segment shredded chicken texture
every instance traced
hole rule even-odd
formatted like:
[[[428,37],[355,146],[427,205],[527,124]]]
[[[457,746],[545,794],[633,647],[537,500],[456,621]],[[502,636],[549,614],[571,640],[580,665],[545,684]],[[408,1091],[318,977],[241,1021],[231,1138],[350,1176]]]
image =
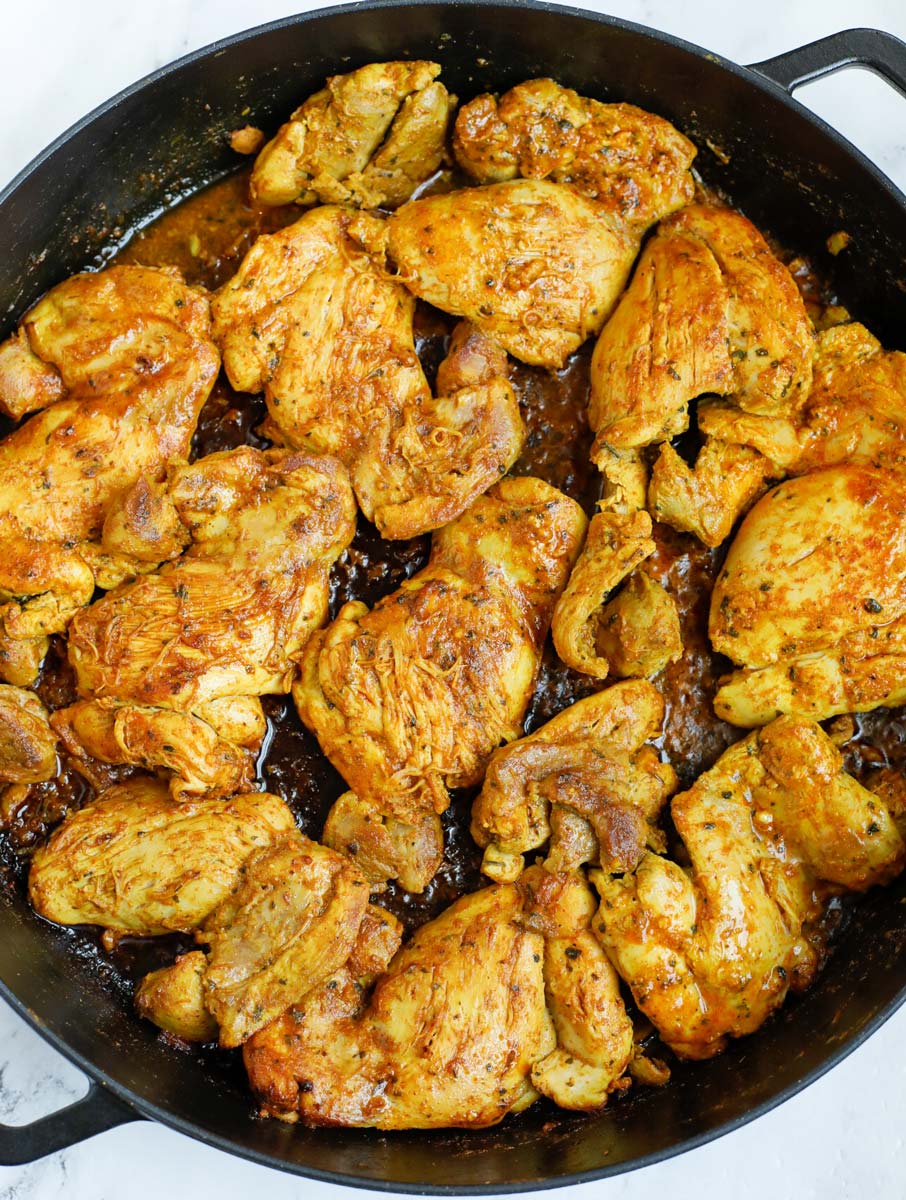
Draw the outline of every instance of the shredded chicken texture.
[[[160,479],[170,458],[187,455],[199,413],[216,378],[220,361],[211,337],[209,304],[202,292],[186,286],[177,272],[121,265],[95,274],[77,275],[54,288],[24,316],[18,333],[0,346],[0,409],[16,418],[36,413],[0,443],[0,678],[22,686],[34,682],[51,634],[63,632],[74,613],[90,601],[96,586],[110,587],[140,570],[139,563],[104,546],[103,523],[122,495],[137,479]]]
[[[295,827],[291,811],[279,797],[260,792],[236,796],[229,800],[201,799],[179,805],[158,780],[138,777],[108,790],[65,819],[33,857],[29,878],[29,897],[38,914],[61,924],[94,924],[121,933],[152,935],[195,930],[237,884],[242,864],[253,851]]]
[[[130,763],[168,774],[174,796],[227,795],[251,786],[254,758],[266,728],[259,696],[287,692],[308,637],[327,617],[330,567],[353,538],[356,511],[346,471],[336,460],[288,451],[242,447],[171,467],[166,482],[150,490],[142,480],[125,503],[118,535],[137,551],[146,546],[152,557],[188,544],[177,560],[116,589],[77,615],[70,630],[69,657],[82,700],[54,714],[53,724],[71,752],[111,763]]]
[[[446,312],[463,317],[515,357],[527,363],[558,369],[586,339],[600,331],[622,291],[638,248],[638,237],[600,206],[569,187],[546,180],[514,180],[510,182],[424,197],[402,206],[387,221],[383,230],[362,230],[362,235],[380,263],[386,262],[413,294]]]
[[[605,104],[582,96],[546,77],[521,83],[499,97],[484,93],[461,107],[456,119],[453,146],[458,164],[480,184],[501,183],[515,178],[546,179],[569,185],[599,203],[615,217],[642,232],[659,219],[693,201],[694,181],[689,169],[697,151],[693,144],[664,119],[627,103]]]
[[[482,872],[500,882],[515,881],[524,869],[523,855],[548,844],[546,867],[552,871],[572,871],[590,862],[612,872],[633,870],[648,847],[663,850],[665,843],[656,823],[666,798],[676,789],[675,773],[648,742],[661,733],[665,703],[656,688],[645,680],[618,684],[570,706],[534,733],[494,752],[483,785],[473,807],[471,833],[484,852]]]
[[[245,1044],[244,1057],[252,1086],[265,1112],[285,1120],[394,1129],[450,1127],[477,1128],[495,1124],[509,1112],[523,1111],[542,1091],[567,1108],[598,1109],[622,1079],[632,1053],[632,1027],[620,998],[617,979],[589,930],[595,904],[582,877],[541,873],[541,879],[526,876],[520,884],[496,885],[463,898],[421,929],[391,961],[369,996],[345,969]]]
[[[259,237],[234,276],[214,298],[215,331],[230,380],[239,391],[264,391],[268,409],[268,433],[282,444],[337,456],[348,466],[359,505],[387,538],[407,538],[437,528],[457,516],[508,469],[520,452],[525,434],[517,400],[507,377],[507,358],[502,348],[465,322],[455,330],[447,360],[441,365],[434,397],[416,355],[413,330],[415,300],[403,285],[382,273],[351,235],[352,229],[371,237],[383,234],[384,221],[335,207],[323,207],[277,233]]]
[[[805,988],[820,965],[822,950],[816,923],[829,889],[858,891],[889,880],[902,869],[906,852],[899,830],[882,802],[843,771],[840,754],[818,725],[800,718],[783,717],[735,745],[687,791],[673,798],[672,816],[691,863],[687,868],[648,853],[632,873],[614,877],[600,870],[592,875],[602,899],[595,927],[609,957],[664,1042],[683,1058],[707,1058],[724,1048],[728,1038],[751,1033],[783,1002],[788,990]]]
[[[357,797],[358,815],[343,801],[346,845],[360,841],[351,832],[369,811],[385,825],[389,821],[422,828],[419,836],[401,837],[398,824],[385,840],[386,845],[434,847],[419,874],[425,887],[434,871],[440,835],[437,815],[448,807],[448,788],[478,784],[494,748],[518,736],[532,691],[553,607],[574,561],[586,523],[579,505],[540,480],[524,477],[503,480],[456,520],[434,535],[430,563],[370,611],[362,602],[345,604],[332,624],[309,641],[293,693],[300,716]],[[370,845],[375,832],[363,828],[363,842]],[[434,834],[423,830],[428,819]]]
[[[715,711],[726,720],[747,727],[762,725],[783,711],[817,719],[904,702],[903,655],[906,648],[906,525],[903,520],[901,474],[865,466],[837,466],[789,480],[769,492],[748,514],[732,544],[712,594],[709,631],[713,647],[744,668],[724,680],[715,698]]]
[[[438,170],[443,158],[447,129],[456,100],[437,79],[441,66],[430,61],[371,63],[348,74],[329,77],[326,86],[305,101],[260,152],[254,166],[251,182],[252,196],[264,205],[301,204],[347,204],[369,208],[397,206],[407,200],[415,190]]]

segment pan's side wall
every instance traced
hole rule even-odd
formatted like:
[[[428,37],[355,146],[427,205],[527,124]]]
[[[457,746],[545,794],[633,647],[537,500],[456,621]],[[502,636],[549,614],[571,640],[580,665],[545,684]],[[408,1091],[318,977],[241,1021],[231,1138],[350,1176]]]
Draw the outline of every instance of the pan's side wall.
[[[25,306],[65,275],[96,262],[132,223],[237,164],[225,141],[229,130],[250,121],[270,129],[327,75],[382,57],[434,57],[442,63],[444,80],[463,98],[545,73],[596,97],[633,100],[672,119],[700,143],[702,168],[709,181],[727,188],[756,220],[832,269],[845,302],[893,346],[904,344],[906,300],[902,287],[906,217],[895,199],[834,140],[770,92],[762,92],[709,57],[620,25],[538,8],[428,4],[308,16],[194,57],[103,111],[31,170],[0,208],[0,311],[7,329]],[[251,1104],[238,1071],[169,1049],[129,1013],[127,1000],[100,985],[95,964],[72,956],[68,935],[39,921],[20,897],[0,887],[0,977],[41,1026],[121,1088],[129,1089],[144,1108],[224,1147],[295,1170],[395,1189],[454,1190],[544,1186],[582,1174],[610,1174],[736,1123],[819,1070],[880,1019],[901,992],[906,930],[906,885],[873,895],[861,906],[819,985],[760,1033],[711,1063],[678,1070],[670,1088],[638,1092],[597,1118],[557,1117],[540,1108],[501,1129],[469,1134],[380,1136],[339,1131],[311,1131],[250,1119]],[[853,237],[847,254],[832,262],[823,250],[826,236],[842,227]]]

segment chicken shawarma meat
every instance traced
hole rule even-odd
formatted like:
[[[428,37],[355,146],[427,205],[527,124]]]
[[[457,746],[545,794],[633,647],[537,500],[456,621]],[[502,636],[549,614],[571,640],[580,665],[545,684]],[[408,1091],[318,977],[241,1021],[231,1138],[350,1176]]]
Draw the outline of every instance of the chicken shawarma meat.
[[[906,421],[902,418],[906,399],[906,354],[884,350],[878,340],[862,325],[852,321],[817,333],[811,390],[804,408],[792,417],[751,414],[714,400],[699,408],[699,425],[710,439],[738,443],[737,452],[769,458],[777,475],[798,475],[840,464],[881,466],[901,470],[906,462]]]
[[[612,452],[666,442],[688,429],[690,402],[712,393],[727,397],[734,411],[768,418],[793,417],[804,407],[811,386],[814,337],[806,309],[793,278],[751,222],[730,208],[695,204],[664,220],[643,252],[629,288],[598,340],[592,360],[589,418],[596,435],[593,458],[605,472]],[[686,466],[671,447],[663,445],[649,502],[659,517],[715,546],[728,535],[736,519],[776,475],[771,462],[753,450],[706,444],[693,469]]]
[[[140,564],[104,547],[104,520],[136,479],[160,479],[170,458],[187,455],[200,411],[216,379],[220,361],[211,337],[209,303],[201,291],[186,286],[177,272],[133,266],[117,266],[94,274],[76,275],[54,288],[26,314],[16,335],[0,345],[0,410],[17,418],[36,413],[0,443],[0,677],[13,684],[28,685],[35,680],[51,634],[63,632],[74,613],[90,601],[96,586],[107,588],[136,573]]]
[[[212,1042],[218,1039],[218,1024],[205,1007],[203,985],[207,956],[199,949],[177,957],[174,963],[145,975],[136,986],[134,1001],[136,1013],[155,1024],[165,1032],[187,1042]]]
[[[620,997],[617,978],[589,928],[596,905],[582,876],[543,874],[538,882],[528,875],[518,884],[495,885],[462,898],[420,930],[394,957],[369,994],[345,968],[245,1044],[244,1057],[252,1087],[266,1113],[288,1121],[392,1129],[453,1127],[478,1128],[498,1123],[507,1113],[522,1111],[544,1093],[568,1109],[598,1109],[621,1083],[633,1052],[632,1027]]]
[[[592,875],[602,898],[595,927],[609,957],[664,1042],[683,1058],[707,1058],[724,1048],[728,1039],[753,1032],[783,1001],[789,989],[803,990],[821,965],[821,946],[816,924],[829,891],[861,890],[888,881],[902,869],[906,852],[900,832],[882,800],[844,772],[840,753],[819,726],[803,718],[782,717],[736,744],[687,791],[673,798],[672,816],[691,863],[687,868],[648,853],[633,872],[616,877],[599,870]]]
[[[582,96],[546,77],[519,84],[499,97],[484,93],[461,107],[455,122],[453,146],[457,163],[480,184],[498,183],[516,178],[547,179],[566,184],[602,204],[612,215],[642,232],[661,218],[693,201],[694,182],[690,169],[697,148],[665,119],[626,103],[605,104]]]
[[[448,124],[457,101],[437,79],[441,69],[438,63],[424,61],[372,63],[347,74],[329,77],[326,86],[306,100],[258,154],[251,177],[252,196],[263,205],[302,204],[345,204],[370,208],[399,206],[439,169],[443,158]]]
[[[785,481],[765,496],[748,514],[732,544],[712,594],[708,631],[714,647],[742,668],[724,680],[714,700],[719,717],[745,727],[763,725],[781,713],[794,713],[816,719],[906,702],[903,667],[906,650],[906,533],[901,474],[865,466],[837,466]]]
[[[137,777],[111,788],[67,818],[33,856],[29,879],[29,897],[37,913],[63,925],[93,924],[121,933],[147,936],[196,930],[237,884],[243,863],[253,851],[295,828],[292,812],[280,798],[259,791],[224,799],[198,799],[182,804],[175,802],[163,784],[150,777]]]
[[[174,797],[229,794],[249,787],[266,725],[259,696],[287,692],[307,638],[327,617],[330,568],[355,534],[355,507],[345,468],[334,459],[281,450],[262,451],[246,446],[171,467],[167,481],[151,490],[141,481],[125,504],[116,536],[138,553],[144,544],[155,558],[165,543],[186,547],[177,560],[112,591],[79,614],[71,625],[68,652],[82,700],[54,714],[53,723],[70,751],[109,763],[129,763],[169,774]]]
[[[311,637],[292,693],[300,715],[355,795],[340,799],[341,812],[329,821],[325,838],[338,849],[355,853],[362,843],[373,866],[383,865],[382,877],[373,871],[371,882],[385,883],[391,857],[396,879],[405,871],[410,890],[422,890],[431,879],[443,855],[439,815],[449,806],[448,788],[477,785],[496,746],[517,737],[531,696],[553,607],[577,552],[587,520],[577,504],[547,484],[530,477],[506,478],[475,502],[465,514],[434,534],[429,564],[371,610],[361,603],[347,603],[330,626]],[[376,846],[375,820],[385,827],[386,834]]]
[[[523,855],[547,845],[546,869],[557,872],[575,870],[589,862],[612,872],[633,870],[647,848],[663,850],[665,843],[656,823],[663,805],[676,786],[675,772],[648,743],[662,732],[664,701],[656,688],[645,680],[617,684],[570,706],[530,735],[494,752],[472,811],[472,836],[484,850],[482,872],[501,883],[518,879],[524,867]]]
[[[279,443],[337,456],[347,465],[361,510],[389,538],[407,538],[437,528],[456,517],[511,466],[526,436],[516,397],[508,380],[506,354],[500,346],[465,322],[455,330],[448,357],[439,369],[434,397],[415,352],[413,328],[415,301],[406,287],[385,275],[351,235],[352,228],[373,238],[383,233],[384,221],[336,207],[323,207],[277,233],[259,237],[234,276],[213,299],[215,332],[223,351],[225,369],[235,389],[266,394],[269,434]]]
[[[49,780],[57,774],[57,737],[50,725],[48,713],[39,697],[30,690],[9,685],[0,685],[0,783],[27,784]]]
[[[443,311],[464,318],[522,362],[558,369],[579,346],[602,328],[623,289],[638,249],[638,237],[602,206],[564,185],[545,180],[514,181],[424,197],[402,206],[381,226],[360,226],[355,230],[385,269],[391,269],[412,293]]]

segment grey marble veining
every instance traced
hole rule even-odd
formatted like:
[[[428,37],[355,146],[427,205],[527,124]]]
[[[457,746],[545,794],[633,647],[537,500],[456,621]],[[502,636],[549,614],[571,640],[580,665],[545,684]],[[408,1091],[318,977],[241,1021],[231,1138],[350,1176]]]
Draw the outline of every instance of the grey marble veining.
[[[713,1197],[752,1200],[773,1197],[832,1200],[852,1196],[899,1200],[906,1194],[906,1013],[904,1009],[863,1047],[807,1091],[760,1120],[681,1159],[606,1183],[567,1191],[617,1200],[640,1200],[669,1193],[672,1200]],[[148,71],[217,37],[314,5],[273,0],[158,0],[156,4],[126,5],[108,0],[29,0],[4,9],[0,184],[13,176],[44,145],[94,105]],[[213,1151],[160,1126],[136,1122],[26,1168],[0,1169],[0,1200],[145,1200],[215,1194],[219,1200],[243,1200],[266,1189],[268,1200],[338,1196],[344,1190],[293,1179]],[[906,37],[906,4],[901,0],[866,0],[857,7],[839,0],[765,0],[742,7],[712,0],[615,0],[585,6],[667,30],[740,62],[752,62],[850,25],[876,25]],[[906,101],[868,73],[849,71],[799,91],[798,98],[852,140],[901,186],[906,189]],[[0,1121],[20,1124],[69,1103],[85,1091],[85,1079],[0,1002]]]

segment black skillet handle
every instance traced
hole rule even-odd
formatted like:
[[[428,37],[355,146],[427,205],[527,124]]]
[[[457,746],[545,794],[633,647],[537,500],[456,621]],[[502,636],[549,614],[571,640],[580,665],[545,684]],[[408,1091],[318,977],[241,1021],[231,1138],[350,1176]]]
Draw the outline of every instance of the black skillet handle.
[[[906,97],[906,42],[891,34],[871,28],[855,28],[839,32],[761,62],[750,64],[749,69],[762,74],[791,94],[797,87],[843,69],[854,66],[866,68],[880,75]]]
[[[108,1090],[93,1082],[86,1095],[68,1106],[24,1126],[0,1125],[0,1165],[11,1166],[27,1164],[125,1123],[140,1119],[140,1115],[114,1097]]]

